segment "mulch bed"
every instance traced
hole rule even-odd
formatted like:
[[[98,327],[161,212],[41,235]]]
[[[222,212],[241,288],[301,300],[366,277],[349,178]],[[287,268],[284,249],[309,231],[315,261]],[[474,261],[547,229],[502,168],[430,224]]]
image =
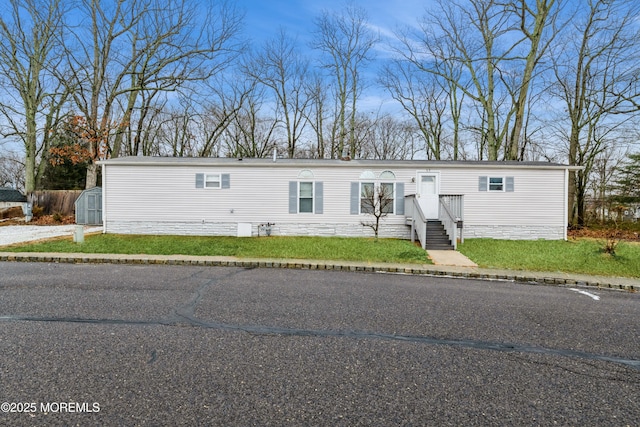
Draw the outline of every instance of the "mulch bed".
[[[581,238],[606,239],[613,238],[626,241],[631,241],[640,242],[640,234],[638,231],[628,230],[619,230],[603,228],[590,228],[584,227],[582,228],[568,229],[568,238]]]
[[[59,217],[58,215],[54,220],[54,215],[43,215],[41,216],[32,218],[31,222],[25,222],[24,217],[18,218],[12,218],[4,220],[0,220],[0,226],[17,225],[71,225],[75,224],[75,216],[65,216]]]

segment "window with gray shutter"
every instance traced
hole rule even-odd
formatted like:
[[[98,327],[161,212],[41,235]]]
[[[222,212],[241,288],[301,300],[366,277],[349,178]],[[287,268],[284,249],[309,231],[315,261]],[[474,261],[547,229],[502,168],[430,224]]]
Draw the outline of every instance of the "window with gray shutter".
[[[486,176],[481,176],[479,177],[478,186],[478,191],[484,192],[482,191],[488,191],[488,177]]]
[[[230,174],[222,174],[221,177],[221,188],[224,189],[229,189],[230,187]]]
[[[515,191],[514,186],[514,177],[510,177],[508,176],[506,177],[505,190],[507,192],[513,192]]]
[[[315,195],[314,193],[315,200],[314,213],[317,214],[322,214],[323,212],[323,182],[315,182]]]
[[[355,214],[355,215],[359,214],[360,196],[360,189],[359,182],[351,182],[350,203],[350,214]]]
[[[197,173],[195,177],[195,187],[198,188],[204,188],[204,174],[202,173]]]
[[[297,204],[298,202],[298,191],[297,182],[295,181],[290,181],[289,184],[289,213],[292,214],[296,214],[298,210]]]
[[[398,182],[397,181],[395,190],[396,194],[396,214],[399,215],[404,215],[404,209],[405,205],[404,196],[404,183],[400,182]]]

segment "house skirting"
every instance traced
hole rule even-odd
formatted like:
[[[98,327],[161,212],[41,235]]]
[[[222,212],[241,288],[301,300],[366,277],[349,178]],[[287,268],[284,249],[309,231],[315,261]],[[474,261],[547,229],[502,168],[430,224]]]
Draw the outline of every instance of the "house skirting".
[[[564,228],[561,226],[557,227],[547,226],[534,226],[494,225],[489,226],[485,225],[466,225],[463,231],[465,239],[478,238],[488,238],[510,240],[534,240],[539,239],[556,240],[560,240],[564,239]]]
[[[105,232],[117,234],[168,235],[219,236],[238,236],[239,222],[158,222],[108,221]],[[271,224],[251,223],[251,236],[266,236],[269,227],[271,236],[298,236],[345,237],[374,237],[373,229],[358,224],[348,223],[320,224],[281,223]],[[378,237],[385,238],[410,239],[410,228],[403,224],[381,224]]]
[[[167,235],[220,236],[239,236],[239,222],[166,222],[108,221],[106,228],[106,233],[122,234]],[[374,237],[373,230],[360,224],[346,223],[321,224],[285,223],[270,224],[251,223],[251,236],[265,236],[269,230],[271,236],[310,236],[333,237]],[[480,238],[489,238],[511,240],[534,240],[538,239],[557,240],[564,239],[564,227],[536,226],[517,226],[509,225],[495,226],[471,225],[465,224],[463,235],[465,239]],[[379,237],[386,238],[411,239],[409,226],[402,224],[384,224],[380,226]]]

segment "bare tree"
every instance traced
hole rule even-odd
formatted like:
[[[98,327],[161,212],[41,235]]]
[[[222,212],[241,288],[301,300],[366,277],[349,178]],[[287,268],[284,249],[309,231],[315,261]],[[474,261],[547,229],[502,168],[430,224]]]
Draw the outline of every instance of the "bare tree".
[[[325,127],[329,121],[329,115],[327,110],[329,109],[328,92],[328,87],[320,75],[316,75],[312,78],[307,80],[305,88],[309,101],[309,107],[305,112],[307,122],[314,132],[315,137],[315,141],[309,148],[309,157],[322,159],[328,157],[333,157],[335,152],[331,144],[335,141],[330,132],[330,138],[326,138]]]
[[[316,38],[312,46],[325,54],[322,65],[329,70],[334,82],[336,114],[334,119],[337,129],[337,155],[341,156],[347,144],[351,157],[355,157],[357,150],[355,134],[355,128],[357,112],[357,106],[364,84],[362,74],[363,69],[372,58],[371,50],[378,41],[378,37],[367,26],[367,16],[365,10],[350,4],[341,14],[325,12],[316,20]]]
[[[640,38],[633,22],[637,14],[637,5],[630,9],[628,2],[604,0],[590,0],[587,7],[582,7],[561,44],[564,48],[557,51],[553,61],[554,83],[551,90],[565,105],[566,119],[559,124],[569,124],[558,131],[559,135],[564,136],[567,146],[569,164],[583,166],[582,170],[570,172],[569,185],[569,219],[572,224],[583,225],[585,221],[585,198],[594,161],[608,146],[624,139],[621,129],[639,112],[634,104],[640,100],[640,92],[629,89],[637,87],[640,77],[637,71],[640,66],[640,56],[637,49]]]
[[[450,98],[452,116],[455,128],[454,137],[458,137],[461,101],[457,95],[461,93],[474,104],[480,122],[477,127],[482,155],[485,150],[489,160],[497,160],[501,157],[508,160],[518,159],[520,154],[520,141],[530,93],[535,72],[555,34],[553,27],[558,11],[555,0],[517,0],[506,2],[495,0],[478,0],[446,1],[438,0],[439,10],[431,13],[422,23],[421,30],[412,37],[406,32],[400,36],[403,47],[400,51],[403,57],[419,70],[436,76],[447,83],[441,85]],[[458,140],[454,138],[454,155],[457,158]]]
[[[522,36],[524,58],[522,68],[518,70],[514,85],[510,89],[512,94],[514,114],[514,121],[505,152],[505,158],[511,160],[522,160],[522,134],[526,117],[527,107],[535,71],[548,49],[557,34],[555,25],[560,9],[556,4],[556,0],[515,0],[505,7],[517,18],[520,24],[520,32]]]
[[[263,98],[260,89],[257,88],[249,93],[239,112],[234,117],[234,119],[225,131],[223,142],[224,142],[224,155],[228,157],[246,158],[261,158],[270,155],[270,150],[277,146],[275,135],[278,122],[275,118],[261,115]]]
[[[50,135],[61,115],[61,109],[66,100],[67,93],[60,89],[60,84],[53,71],[59,66],[60,44],[60,36],[64,33],[65,25],[63,19],[65,11],[60,0],[8,0],[0,20],[0,76],[3,95],[0,98],[0,111],[6,122],[1,135],[17,137],[24,145],[25,157],[24,167],[25,175],[25,191],[30,192],[35,190],[46,163]]]
[[[278,34],[274,39],[267,41],[259,52],[250,56],[244,68],[245,72],[253,79],[267,87],[274,96],[276,101],[275,113],[286,133],[287,145],[287,153],[290,158],[295,157],[298,144],[306,124],[306,111],[311,99],[305,90],[305,79],[309,69],[309,61],[298,52],[295,40],[291,39],[281,28]]]
[[[14,188],[20,191],[24,191],[25,187],[24,172],[24,163],[21,156],[16,153],[11,151],[6,151],[0,158],[0,186]]]
[[[394,196],[392,183],[382,183],[378,184],[370,183],[361,183],[361,213],[365,213],[373,217],[370,221],[361,221],[361,225],[371,228],[374,232],[375,238],[378,239],[381,223],[381,221],[393,212]]]
[[[82,27],[75,32],[75,44],[68,47],[69,64],[73,71],[71,83],[75,89],[73,93],[75,103],[87,120],[88,132],[91,136],[91,153],[94,160],[110,155],[115,157],[120,154],[123,135],[144,92],[147,102],[162,92],[177,90],[189,82],[203,80],[216,73],[234,54],[233,38],[239,29],[241,17],[229,3],[223,3],[219,10],[208,9],[197,1],[187,0],[172,0],[156,4],[156,0],[117,0],[108,4],[97,0],[83,0],[81,11],[86,12],[87,28]],[[87,187],[96,186],[96,166],[93,161],[87,171]],[[116,109],[119,98],[125,98],[123,112]],[[142,113],[139,118],[147,117]]]
[[[436,81],[436,77],[430,74],[421,73],[409,62],[401,60],[396,60],[386,66],[380,80],[381,84],[389,91],[393,99],[399,102],[415,123],[425,143],[425,151],[428,159],[442,160],[445,124],[449,98],[442,87]]]

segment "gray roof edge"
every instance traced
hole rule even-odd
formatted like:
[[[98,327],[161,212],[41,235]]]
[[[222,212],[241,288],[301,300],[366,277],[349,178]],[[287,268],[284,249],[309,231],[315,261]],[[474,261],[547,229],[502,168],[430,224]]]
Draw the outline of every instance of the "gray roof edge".
[[[17,190],[12,188],[6,187],[0,187],[0,202],[19,202],[23,203],[28,201],[27,197]]]
[[[289,167],[318,167],[322,166],[339,167],[383,167],[387,166],[424,168],[437,167],[457,168],[467,167],[518,168],[551,169],[557,169],[580,170],[584,167],[547,162],[494,161],[428,160],[374,160],[370,159],[360,160],[316,159],[290,159],[254,158],[188,157],[169,157],[131,156],[99,161],[98,165],[139,166],[216,166],[235,167],[250,166]]]

